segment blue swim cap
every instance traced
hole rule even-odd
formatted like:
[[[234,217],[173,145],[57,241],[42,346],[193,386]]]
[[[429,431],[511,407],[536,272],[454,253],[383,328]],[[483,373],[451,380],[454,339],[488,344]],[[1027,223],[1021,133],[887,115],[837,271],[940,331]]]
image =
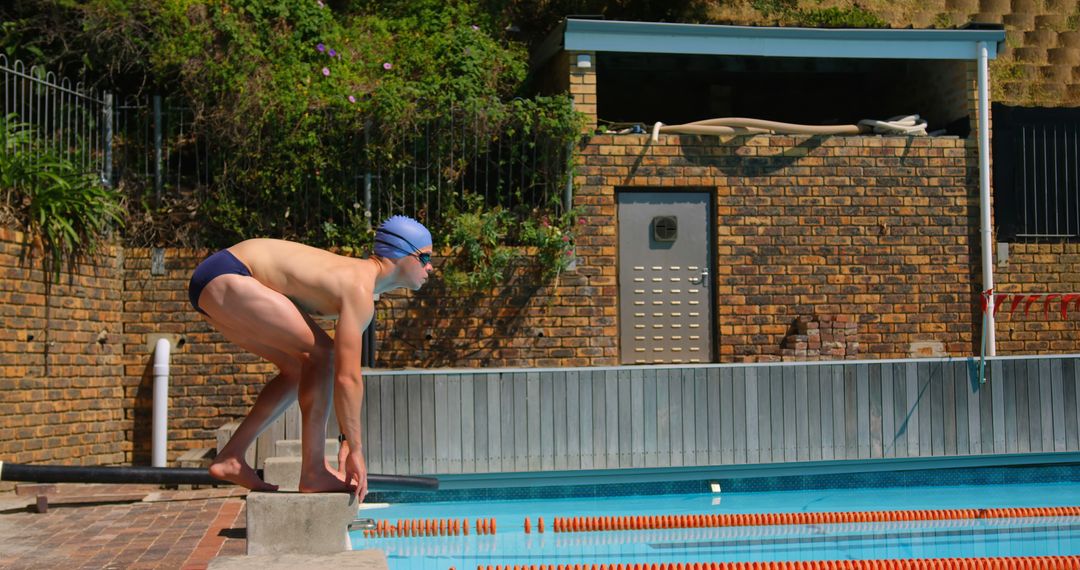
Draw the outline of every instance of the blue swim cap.
[[[421,223],[407,216],[395,215],[386,220],[376,229],[374,248],[375,254],[388,259],[394,259],[410,255],[425,247],[433,245],[431,234]]]

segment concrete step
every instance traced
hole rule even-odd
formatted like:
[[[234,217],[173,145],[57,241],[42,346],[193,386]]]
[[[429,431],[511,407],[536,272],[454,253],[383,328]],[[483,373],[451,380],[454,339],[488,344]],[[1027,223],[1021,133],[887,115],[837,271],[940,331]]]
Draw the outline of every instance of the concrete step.
[[[196,448],[184,452],[176,461],[178,467],[183,468],[208,468],[217,454],[217,450],[212,448]],[[179,489],[201,489],[201,485],[182,484],[175,486]]]
[[[1075,68],[1073,65],[1050,65],[1040,67],[1038,74],[1041,81],[1058,83],[1063,84],[1068,84],[1072,79],[1073,72]]]
[[[1017,48],[1012,51],[1015,60],[1019,62],[1024,62],[1039,65],[1047,63],[1047,50],[1039,47],[1026,46]]]
[[[981,14],[990,15],[996,15],[1000,17],[1003,14],[1010,13],[1012,9],[1010,0],[979,0],[978,5],[978,9]]]
[[[217,453],[215,449],[211,448],[196,448],[185,451],[177,460],[177,466],[183,468],[205,468],[209,467]]]
[[[1036,82],[1035,87],[1035,91],[1038,95],[1039,101],[1042,105],[1053,105],[1064,97],[1066,89],[1065,86],[1059,83],[1047,82]]]
[[[1038,28],[1040,29],[1029,30],[1024,33],[1024,44],[1028,46],[1037,46],[1049,49],[1055,47],[1058,43],[1058,32],[1048,28]]]
[[[332,568],[336,570],[385,570],[389,569],[385,553],[379,550],[363,550],[332,554],[314,555],[290,554],[247,556],[227,556],[214,558],[209,565],[210,570],[293,570],[301,568]]]
[[[1054,65],[1063,65],[1074,66],[1080,63],[1080,48],[1072,48],[1061,47],[1051,49],[1047,51],[1047,62]]]
[[[1037,0],[1010,0],[1010,11],[1013,13],[1029,13],[1040,12],[1042,7],[1041,2],[1037,2]]]
[[[1080,82],[1067,85],[1064,100],[1061,102],[1066,106],[1080,106]]]
[[[1043,10],[1046,13],[1069,14],[1074,13],[1077,7],[1076,0],[1043,0],[1044,5]]]
[[[285,439],[275,442],[274,457],[301,457],[302,445],[302,441],[297,439]],[[325,441],[326,455],[336,457],[339,449],[339,442],[335,439],[327,438]]]
[[[1057,31],[1061,31],[1067,29],[1068,13],[1051,13],[1049,14],[1043,14],[1036,16],[1035,21],[1036,29],[1048,28]]]
[[[1006,27],[1006,31],[1007,39],[1011,42],[1007,45],[1014,46],[1019,46],[1023,44],[1023,35],[1026,30],[1034,29],[1035,15],[1030,13],[1018,14],[1007,14],[1003,16],[1003,22]]]
[[[985,24],[1003,24],[1003,14],[996,12],[979,12],[971,16],[971,21],[976,23]]]
[[[1058,47],[1080,48],[1080,31],[1071,30],[1067,31],[1059,32],[1058,43]]]
[[[945,0],[945,7],[947,12],[966,14],[974,13],[979,10],[979,0]]]
[[[280,491],[298,491],[302,462],[301,457],[271,457],[265,461],[263,469],[263,478],[267,483],[278,485]],[[328,464],[335,469],[338,464],[336,455],[331,456],[326,457]]]
[[[1003,82],[1000,86],[1001,91],[1004,98],[1010,101],[1024,101],[1028,96],[1030,84],[1022,81],[1012,81],[1008,82]]]

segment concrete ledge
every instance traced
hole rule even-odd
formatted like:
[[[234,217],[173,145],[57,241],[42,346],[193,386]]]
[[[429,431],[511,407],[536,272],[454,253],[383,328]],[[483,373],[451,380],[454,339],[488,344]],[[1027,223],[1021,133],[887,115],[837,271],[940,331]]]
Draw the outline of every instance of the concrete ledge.
[[[293,570],[301,568],[331,568],[343,570],[389,570],[385,554],[378,550],[364,550],[322,555],[282,554],[278,555],[242,556],[219,557],[211,561],[208,568],[214,570]]]
[[[316,493],[250,492],[247,497],[247,555],[285,554],[332,554],[351,550],[347,527],[356,517],[359,505],[349,493]]]
[[[302,460],[298,457],[273,457],[267,459],[264,464],[263,478],[267,483],[278,485],[280,491],[297,491],[301,472]],[[331,467],[337,468],[337,457],[326,456],[326,460]]]
[[[274,457],[301,457],[302,447],[302,440],[292,439],[284,439],[276,442],[274,448]],[[328,457],[336,457],[339,449],[339,442],[335,439],[329,438],[325,440],[325,455]]]

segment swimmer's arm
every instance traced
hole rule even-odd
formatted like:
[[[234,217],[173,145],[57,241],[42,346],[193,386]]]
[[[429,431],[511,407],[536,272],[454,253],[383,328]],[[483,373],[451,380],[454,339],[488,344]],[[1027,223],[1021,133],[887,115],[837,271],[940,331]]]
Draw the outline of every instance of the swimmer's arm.
[[[364,302],[360,300],[345,300],[341,308],[335,333],[335,366],[334,406],[341,430],[351,449],[359,450],[361,442],[361,430],[360,413],[364,392],[362,379],[361,362],[363,323],[370,323],[374,310],[373,302]]]

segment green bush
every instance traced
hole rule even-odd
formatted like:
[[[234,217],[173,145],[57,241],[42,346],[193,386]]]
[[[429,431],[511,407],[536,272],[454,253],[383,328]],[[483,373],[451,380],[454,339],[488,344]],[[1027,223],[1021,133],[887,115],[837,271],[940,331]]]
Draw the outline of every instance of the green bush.
[[[373,233],[357,197],[358,180],[374,169],[393,174],[428,156],[410,151],[414,136],[434,125],[452,125],[452,136],[438,138],[436,150],[455,159],[420,185],[394,178],[393,204],[403,204],[402,196],[423,195],[427,201],[404,213],[421,217],[437,235],[449,235],[475,222],[451,218],[469,213],[485,217],[517,219],[536,209],[556,226],[566,217],[560,204],[538,196],[537,187],[558,188],[564,183],[567,150],[581,133],[581,121],[567,97],[531,98],[524,90],[528,66],[525,46],[506,37],[497,11],[478,0],[163,0],[147,3],[134,0],[84,0],[46,8],[22,3],[9,15],[19,28],[7,36],[42,53],[80,47],[93,57],[88,66],[110,76],[123,96],[145,88],[183,101],[195,117],[190,132],[210,148],[212,183],[206,187],[182,189],[197,197],[201,245],[224,246],[248,237],[272,236],[360,253],[368,247]],[[530,187],[499,187],[484,204],[464,203],[462,196],[487,190],[468,186],[465,175],[479,163],[490,172],[510,169],[506,158],[475,160],[489,148],[515,135],[534,139],[519,151],[538,163],[560,165],[528,181]],[[144,181],[126,186],[131,204],[148,204],[151,189]],[[510,232],[505,245],[522,246],[530,234]],[[477,119],[463,122],[453,113],[465,113]],[[141,217],[162,215],[147,206]],[[41,34],[44,21],[58,30]]]
[[[886,28],[889,24],[871,12],[858,6],[844,8],[834,7],[820,9],[798,10],[792,14],[793,25],[817,28]]]
[[[42,248],[48,265],[56,274],[60,273],[64,261],[73,261],[81,255],[94,252],[113,226],[122,226],[124,209],[118,193],[102,185],[95,175],[87,173],[78,167],[77,163],[57,155],[54,150],[35,143],[31,127],[17,121],[15,114],[0,118],[0,189],[4,192],[6,209],[26,234],[28,241]]]

